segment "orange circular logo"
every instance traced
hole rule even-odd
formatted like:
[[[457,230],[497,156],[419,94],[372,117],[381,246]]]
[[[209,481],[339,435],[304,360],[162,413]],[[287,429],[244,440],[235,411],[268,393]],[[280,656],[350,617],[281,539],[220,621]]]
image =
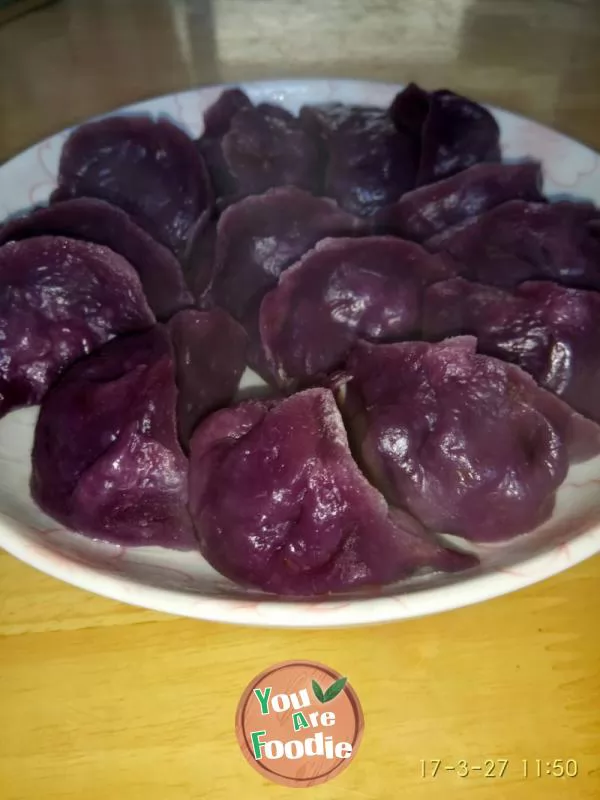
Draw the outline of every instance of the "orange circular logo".
[[[278,784],[296,787],[309,787],[328,781],[347,767],[355,755],[361,740],[364,728],[364,719],[359,699],[346,678],[327,666],[311,661],[288,661],[271,667],[252,680],[242,695],[236,714],[236,735],[243,754],[248,761],[260,774]]]

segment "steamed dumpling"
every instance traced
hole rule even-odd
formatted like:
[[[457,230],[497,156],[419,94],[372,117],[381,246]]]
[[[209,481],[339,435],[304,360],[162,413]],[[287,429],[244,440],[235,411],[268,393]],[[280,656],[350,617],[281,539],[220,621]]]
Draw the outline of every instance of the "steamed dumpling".
[[[419,524],[407,514],[390,510],[380,493],[367,482],[351,456],[344,427],[332,394],[326,389],[312,389],[278,402],[249,401],[212,415],[197,430],[191,442],[190,467],[190,510],[202,552],[211,564],[224,575],[240,583],[281,594],[308,595],[341,592],[362,586],[390,583],[424,569],[454,571],[473,566],[474,559],[445,548],[425,535]]]
[[[197,548],[187,509],[187,460],[182,451],[177,436],[175,367],[173,350],[166,328],[157,325],[145,332],[115,339],[90,356],[73,365],[50,391],[43,402],[36,428],[32,458],[31,490],[33,498],[45,512],[68,527],[90,537],[129,546],[154,545],[179,549]]]
[[[116,335],[150,327],[156,320],[146,301],[138,275],[129,262],[106,247],[57,236],[41,236],[2,245],[0,252],[0,417],[15,408],[39,403],[50,386],[67,366]]]
[[[503,541],[528,531],[545,521],[552,512],[556,491],[566,476],[570,462],[599,452],[600,428],[576,414],[558,398],[536,385],[532,378],[516,366],[476,353],[476,339],[460,337],[435,344],[412,342],[393,344],[358,344],[347,363],[349,377],[345,404],[349,427],[368,472],[392,504],[408,511],[429,529],[480,542]]]

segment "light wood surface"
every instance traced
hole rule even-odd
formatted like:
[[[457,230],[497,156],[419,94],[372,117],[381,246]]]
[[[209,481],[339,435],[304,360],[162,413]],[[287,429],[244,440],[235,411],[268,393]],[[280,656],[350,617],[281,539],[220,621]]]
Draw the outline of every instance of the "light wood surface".
[[[600,559],[592,560],[554,579],[511,596],[449,614],[369,629],[295,632],[245,629],[171,618],[96,597],[59,583],[0,553],[0,800],[166,800],[296,797],[295,791],[268,784],[246,764],[235,743],[233,714],[248,680],[273,663],[298,657],[319,660],[348,675],[362,702],[366,723],[365,737],[355,763],[334,782],[306,791],[321,798],[491,798],[495,800],[600,799]],[[216,0],[212,3],[177,0],[65,0],[0,27],[0,161],[64,126],[137,99],[209,82],[289,75],[332,75],[420,81],[430,88],[444,85],[539,119],[600,149],[600,2],[570,0]],[[442,771],[434,778],[421,778],[420,759],[442,759],[445,765],[501,758],[510,760],[504,778],[466,777]],[[580,774],[576,778],[522,777],[522,759],[536,760],[577,759]]]

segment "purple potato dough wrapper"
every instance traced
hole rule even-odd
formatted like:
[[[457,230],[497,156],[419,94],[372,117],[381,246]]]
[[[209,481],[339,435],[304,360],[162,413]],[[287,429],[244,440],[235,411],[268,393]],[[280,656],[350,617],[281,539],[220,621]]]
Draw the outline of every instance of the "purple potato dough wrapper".
[[[369,217],[381,208],[393,202],[415,185],[419,154],[418,139],[414,136],[396,129],[386,110],[371,107],[353,106],[332,103],[319,106],[304,106],[301,110],[300,117],[307,131],[321,142],[322,159],[324,166],[324,182],[323,193],[335,199],[342,208],[355,215]]]
[[[510,289],[527,280],[552,280],[563,285],[586,289],[600,290],[600,239],[594,235],[592,222],[600,216],[599,210],[590,203],[557,202],[553,203],[532,203],[521,200],[513,200],[446,230],[427,240],[424,245],[429,251],[442,253],[458,274],[470,280]]]
[[[556,492],[566,475],[569,464],[600,452],[600,427],[577,414],[558,398],[536,385],[532,378],[516,366],[476,353],[476,339],[465,336],[434,344],[411,342],[396,344],[358,344],[348,360],[345,408],[347,423],[363,463],[390,503],[408,511],[428,529],[479,542],[506,541],[547,521],[553,509]]]
[[[283,274],[278,285],[262,301],[260,316],[261,341],[269,369],[281,386],[288,389],[313,383],[320,377],[342,367],[348,353],[359,339],[391,341],[414,337],[420,331],[422,298],[427,285],[448,277],[448,271],[442,259],[432,255],[417,244],[392,237],[365,237],[354,239],[341,238],[323,240]]]
[[[57,236],[41,236],[17,242],[10,242],[0,247],[0,278],[3,288],[0,298],[0,417],[18,407],[38,404],[57,377],[73,362],[97,348],[115,335],[148,328],[154,324],[155,318],[146,301],[138,275],[129,262],[106,247]]]
[[[404,513],[390,512],[382,496],[366,480],[352,459],[341,418],[331,391],[314,388],[278,402],[249,401],[212,415],[196,430],[190,448],[190,510],[203,554],[218,571],[237,582],[279,594],[307,596],[347,591],[359,587],[393,582],[425,569],[455,571],[475,565],[476,559],[447,549],[424,533],[419,524]]]
[[[434,183],[425,185],[406,193],[395,203],[382,209],[374,219],[375,230],[422,242],[451,227],[464,222],[510,200],[518,199],[542,203],[544,199],[541,192],[542,176],[540,164],[531,162],[516,164],[477,164],[457,174]]]
[[[526,282],[511,291],[475,283],[457,277],[431,286],[425,293],[423,316],[423,337],[429,340],[437,340],[460,334],[476,335],[478,351],[516,364],[533,376],[540,385],[558,395],[573,408],[596,422],[600,421],[600,293],[561,286],[552,282]]]
[[[166,330],[160,325],[145,332],[118,338],[71,367],[47,394],[42,406],[36,428],[32,457],[31,493],[41,509],[64,525],[92,538],[128,546],[158,546],[185,550],[198,549],[187,510],[187,460],[178,443],[175,410],[177,399],[173,348]]]
[[[84,123],[72,132],[63,147],[59,167],[58,186],[51,198],[53,202],[75,197],[93,197],[105,200],[121,208],[152,236],[181,257],[185,251],[189,234],[200,217],[213,205],[213,191],[204,161],[194,141],[181,129],[165,118],[156,119],[143,115],[118,115]]]
[[[479,163],[499,162],[501,158],[499,126],[491,113],[481,105],[449,90],[426,91],[412,83],[394,99],[388,112],[398,131],[406,131],[419,137],[420,149],[416,185],[420,186],[441,180]]]
[[[92,198],[76,198],[56,203],[49,207],[37,208],[21,216],[10,219],[0,229],[0,244],[41,235],[61,235],[90,242],[108,247],[131,263],[139,275],[148,303],[158,319],[167,319],[178,310],[194,305],[193,298],[186,285],[180,264],[171,251],[160,244],[134,222],[125,212],[105,201]]]

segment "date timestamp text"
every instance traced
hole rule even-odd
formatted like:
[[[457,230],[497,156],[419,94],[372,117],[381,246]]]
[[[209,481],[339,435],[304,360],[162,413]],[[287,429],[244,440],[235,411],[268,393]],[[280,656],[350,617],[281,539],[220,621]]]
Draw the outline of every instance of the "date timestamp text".
[[[508,759],[498,758],[472,761],[461,759],[455,761],[438,759],[420,759],[420,774],[422,778],[435,778],[443,774],[454,774],[461,778],[466,778],[472,776],[481,776],[488,779],[493,778],[511,777],[534,778],[552,777],[559,778],[575,778],[578,773],[578,767],[577,760],[572,758],[538,759],[523,759],[513,762]]]

